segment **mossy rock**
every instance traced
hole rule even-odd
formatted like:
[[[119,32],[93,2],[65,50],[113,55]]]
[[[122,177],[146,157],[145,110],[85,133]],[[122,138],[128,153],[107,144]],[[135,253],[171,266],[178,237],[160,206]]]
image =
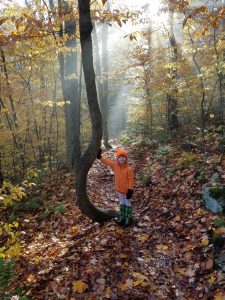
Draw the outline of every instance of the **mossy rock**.
[[[204,187],[203,192],[203,198],[205,205],[206,208],[211,211],[215,213],[223,213],[225,209],[225,187],[221,186],[223,187]]]
[[[217,200],[221,198],[225,199],[225,186],[221,186],[223,187],[213,187],[209,189],[210,196],[215,199],[217,199]]]

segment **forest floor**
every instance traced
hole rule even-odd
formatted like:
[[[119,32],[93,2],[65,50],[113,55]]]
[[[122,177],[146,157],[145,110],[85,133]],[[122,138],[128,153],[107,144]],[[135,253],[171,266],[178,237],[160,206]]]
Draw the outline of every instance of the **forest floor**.
[[[166,157],[152,148],[135,145],[127,148],[129,155],[129,160],[135,171],[135,191],[132,201],[133,208],[134,224],[127,228],[119,227],[113,219],[103,224],[96,223],[83,216],[77,206],[74,185],[74,176],[70,173],[60,172],[51,176],[41,184],[36,192],[45,200],[40,219],[40,211],[28,212],[22,217],[23,229],[23,235],[22,254],[18,263],[18,277],[15,284],[30,287],[28,294],[31,299],[66,299],[70,300],[85,299],[157,299],[214,299],[218,300],[225,299],[225,281],[224,274],[215,265],[213,260],[216,250],[211,241],[211,234],[214,220],[219,216],[204,209],[202,198],[202,186],[212,174],[214,165],[218,160],[218,155],[211,153],[207,155],[199,150],[191,152],[189,160],[173,149]],[[88,193],[93,203],[100,207],[108,209],[118,209],[118,202],[114,187],[112,172],[106,167],[96,160],[89,174],[88,183]],[[62,203],[65,209],[59,209],[50,215],[46,214],[51,204]],[[114,158],[114,150],[106,151],[103,155],[110,158]],[[152,184],[148,186],[148,180],[151,175]]]

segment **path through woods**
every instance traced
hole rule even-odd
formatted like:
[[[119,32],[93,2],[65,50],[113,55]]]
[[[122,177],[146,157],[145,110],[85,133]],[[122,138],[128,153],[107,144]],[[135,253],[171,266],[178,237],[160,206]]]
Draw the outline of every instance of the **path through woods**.
[[[136,188],[132,202],[135,221],[134,225],[128,228],[119,227],[113,220],[103,224],[94,223],[82,215],[74,202],[75,193],[74,186],[74,178],[72,174],[61,173],[50,178],[38,188],[46,200],[46,208],[50,202],[63,202],[67,209],[65,214],[55,213],[42,221],[36,215],[28,214],[24,222],[24,235],[23,256],[20,260],[20,274],[17,282],[31,286],[30,295],[31,299],[129,299],[215,299],[222,299],[224,284],[224,275],[213,266],[213,248],[210,242],[209,231],[215,216],[203,208],[201,198],[201,184],[194,177],[192,168],[188,168],[177,172],[170,177],[165,176],[177,160],[176,157],[165,167],[157,161],[150,150],[140,152],[135,148],[128,148],[130,160],[135,169],[136,179]],[[108,208],[118,208],[117,198],[114,189],[113,174],[97,160],[89,173],[89,193],[96,205]],[[152,188],[146,187],[142,180],[147,172],[150,165],[152,169],[151,173],[153,184]],[[113,149],[103,154],[108,157],[114,158]],[[203,159],[203,155],[198,152],[199,160]]]

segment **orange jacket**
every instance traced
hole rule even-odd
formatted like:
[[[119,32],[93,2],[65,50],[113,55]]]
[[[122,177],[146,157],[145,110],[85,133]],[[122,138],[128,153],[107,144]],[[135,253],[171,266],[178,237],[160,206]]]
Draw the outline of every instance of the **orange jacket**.
[[[128,189],[134,190],[134,173],[132,167],[128,165],[128,163],[122,164],[124,165],[119,165],[119,164],[116,160],[114,161],[102,157],[100,160],[102,163],[110,167],[113,171],[115,175],[115,187],[117,192],[124,193],[126,194],[128,191]]]

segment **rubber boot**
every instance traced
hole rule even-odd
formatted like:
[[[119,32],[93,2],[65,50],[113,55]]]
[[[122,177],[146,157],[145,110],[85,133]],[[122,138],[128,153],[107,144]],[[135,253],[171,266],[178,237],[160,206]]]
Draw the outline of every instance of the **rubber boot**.
[[[123,225],[123,226],[127,227],[131,225],[132,221],[132,207],[130,206],[125,206],[125,221]]]
[[[123,225],[125,221],[126,206],[127,205],[122,205],[121,203],[120,208],[120,215],[119,219],[117,223],[119,225]]]

